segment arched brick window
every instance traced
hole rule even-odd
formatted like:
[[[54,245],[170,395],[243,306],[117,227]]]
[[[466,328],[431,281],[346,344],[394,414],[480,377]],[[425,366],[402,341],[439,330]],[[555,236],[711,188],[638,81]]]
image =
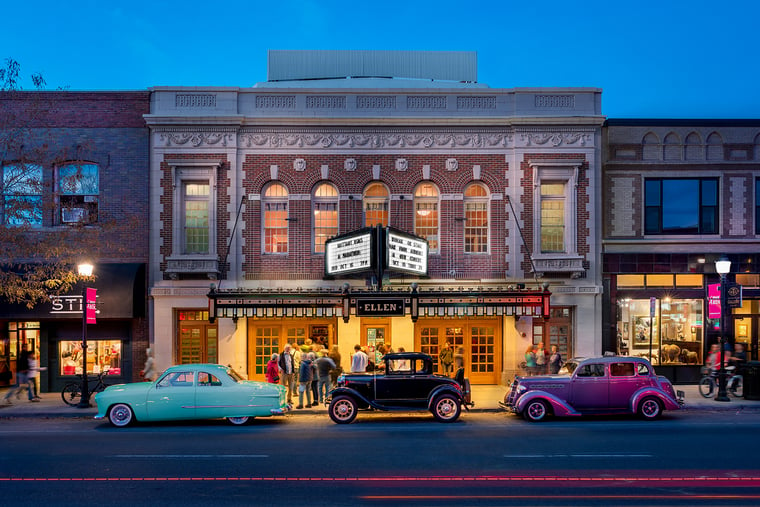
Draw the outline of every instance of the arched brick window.
[[[263,194],[262,201],[263,247],[264,253],[275,254],[283,254],[288,253],[288,192],[285,186],[280,183],[275,182],[268,185]]]

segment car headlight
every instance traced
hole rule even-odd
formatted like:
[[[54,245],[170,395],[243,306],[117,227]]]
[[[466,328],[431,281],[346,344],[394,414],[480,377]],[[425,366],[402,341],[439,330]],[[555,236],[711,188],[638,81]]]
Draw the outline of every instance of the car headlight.
[[[526,386],[522,384],[517,386],[516,391],[519,394],[521,394],[527,391],[528,389]]]

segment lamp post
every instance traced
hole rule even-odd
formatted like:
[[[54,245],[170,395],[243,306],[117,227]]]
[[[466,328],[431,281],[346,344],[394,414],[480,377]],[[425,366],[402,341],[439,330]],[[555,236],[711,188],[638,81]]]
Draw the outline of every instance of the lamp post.
[[[727,274],[730,272],[731,262],[724,254],[720,259],[715,262],[716,271],[720,274],[720,306],[721,310],[720,325],[721,336],[719,341],[720,345],[720,358],[719,373],[718,377],[719,385],[718,393],[715,399],[717,401],[726,402],[730,401],[726,391],[727,386],[725,364],[726,325],[727,301],[726,302]]]
[[[82,288],[82,354],[83,358],[82,369],[82,377],[81,398],[77,408],[86,408],[90,407],[90,397],[87,370],[87,351],[88,347],[87,342],[87,288]],[[92,276],[93,268],[92,264],[78,264],[78,274],[83,277],[88,277]]]

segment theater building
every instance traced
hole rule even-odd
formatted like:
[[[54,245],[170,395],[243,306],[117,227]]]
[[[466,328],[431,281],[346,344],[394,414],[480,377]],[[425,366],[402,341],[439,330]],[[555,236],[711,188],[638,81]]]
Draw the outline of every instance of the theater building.
[[[697,382],[708,351],[721,335],[719,318],[710,318],[708,291],[711,285],[720,284],[715,262],[725,254],[732,263],[726,282],[741,285],[742,293],[729,310],[726,321],[726,339],[732,345],[737,342],[744,345],[748,359],[758,360],[758,324],[760,317],[760,275],[758,249],[760,221],[760,123],[756,120],[622,120],[608,120],[605,129],[605,149],[603,197],[605,208],[603,239],[604,251],[604,350],[650,358],[659,371],[677,382]]]
[[[303,343],[308,339],[339,348],[345,370],[356,343],[375,353],[381,345],[431,353],[435,358],[446,341],[462,353],[472,383],[499,384],[519,370],[529,344],[558,345],[564,356],[591,355],[601,349],[601,251],[595,238],[601,236],[601,204],[597,197],[601,183],[601,90],[590,88],[500,89],[478,83],[475,53],[336,51],[270,51],[267,80],[249,88],[161,87],[151,89],[151,108],[145,119],[150,130],[151,243],[149,296],[153,338],[159,369],[176,363],[208,361],[229,364],[253,379],[263,379],[265,362],[286,343]]]

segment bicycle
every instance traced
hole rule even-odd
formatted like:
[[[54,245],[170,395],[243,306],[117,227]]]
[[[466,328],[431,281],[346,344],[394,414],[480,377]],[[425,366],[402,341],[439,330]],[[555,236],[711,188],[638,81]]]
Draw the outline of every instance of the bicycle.
[[[702,371],[703,375],[699,382],[699,390],[701,395],[706,398],[714,397],[718,393],[719,375],[719,371],[705,366]],[[735,373],[736,366],[730,366],[725,368],[727,377],[726,382],[726,390],[728,394],[738,398],[743,396],[743,376]]]
[[[66,384],[61,392],[62,399],[67,405],[76,406],[81,402],[82,391],[81,393],[81,381],[71,381]],[[108,385],[104,382],[104,378],[109,374],[109,370],[107,369],[97,374],[97,377],[88,377],[88,383],[89,393],[93,394],[104,391]]]

